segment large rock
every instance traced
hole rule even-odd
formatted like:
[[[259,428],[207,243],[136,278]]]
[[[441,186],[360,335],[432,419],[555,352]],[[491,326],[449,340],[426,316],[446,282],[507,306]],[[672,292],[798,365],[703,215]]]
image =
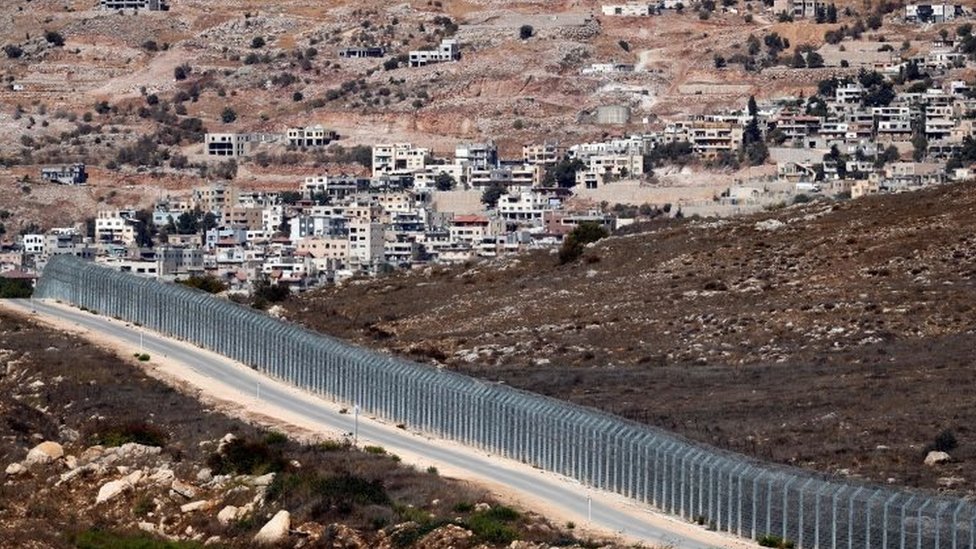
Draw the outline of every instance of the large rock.
[[[58,443],[51,441],[46,441],[39,444],[30,450],[24,462],[27,466],[46,464],[54,461],[63,457],[64,453],[63,447]]]
[[[939,451],[930,451],[926,456],[924,460],[924,464],[928,466],[932,466],[949,462],[952,458],[947,453]]]
[[[273,481],[277,473],[272,472],[261,476],[256,477],[250,480],[251,484],[256,487],[266,487],[270,485]]]
[[[219,511],[217,515],[217,520],[222,526],[226,526],[238,518],[240,511],[236,506],[228,505]]]
[[[288,511],[284,510],[280,510],[269,522],[264,525],[256,535],[254,539],[255,543],[269,545],[278,543],[286,538],[288,534],[290,526],[290,515]]]
[[[123,479],[108,482],[100,488],[96,498],[96,504],[97,504],[109,501],[131,488],[131,484]]]

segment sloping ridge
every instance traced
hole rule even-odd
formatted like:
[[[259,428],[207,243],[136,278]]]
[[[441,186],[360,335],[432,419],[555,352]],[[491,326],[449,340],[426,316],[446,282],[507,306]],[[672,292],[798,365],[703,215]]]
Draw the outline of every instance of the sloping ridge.
[[[38,285],[36,297],[62,301],[142,325],[235,359],[306,390],[357,405],[370,414],[497,453],[654,505],[661,510],[742,535],[781,534],[807,548],[828,531],[839,545],[874,547],[906,538],[926,547],[945,540],[976,536],[976,508],[961,500],[830,479],[802,470],[769,464],[686,440],[682,437],[594,410],[368,351],[310,331],[192,289],[109,270],[70,256],[58,256],[48,264]]]

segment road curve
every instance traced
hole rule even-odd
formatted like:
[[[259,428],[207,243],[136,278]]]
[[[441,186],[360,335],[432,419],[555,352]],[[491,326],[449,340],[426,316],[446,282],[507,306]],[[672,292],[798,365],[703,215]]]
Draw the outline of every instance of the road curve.
[[[476,482],[486,481],[525,495],[530,507],[544,516],[552,509],[597,534],[619,535],[623,540],[684,549],[735,549],[757,547],[753,542],[709,531],[654,511],[650,507],[608,492],[592,490],[571,479],[539,470],[518,462],[486,454],[479,450],[397,428],[371,418],[337,411],[338,404],[324,400],[261,374],[228,358],[129,324],[50,302],[35,300],[4,300],[8,308],[70,323],[87,332],[177,363],[213,383],[217,383],[239,395],[249,395],[252,402],[259,401],[287,414],[281,417],[301,418],[304,425],[313,425],[327,433],[357,433],[359,441],[382,446],[389,451],[417,456],[439,468]]]

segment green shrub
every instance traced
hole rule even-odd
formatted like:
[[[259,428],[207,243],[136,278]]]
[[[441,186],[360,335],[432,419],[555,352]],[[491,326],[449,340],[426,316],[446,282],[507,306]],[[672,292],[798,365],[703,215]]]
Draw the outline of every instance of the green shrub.
[[[597,241],[607,236],[608,232],[601,225],[591,222],[586,222],[580,224],[571,232],[564,237],[563,243],[559,251],[559,260],[560,264],[566,264],[574,261],[580,258],[584,251],[586,244]]]
[[[373,446],[367,445],[362,449],[367,453],[378,455],[386,454],[386,449],[381,446]]]
[[[778,549],[794,549],[795,546],[794,542],[773,534],[761,535],[757,540],[758,544],[763,547],[770,547]]]
[[[128,443],[136,443],[148,446],[155,446],[160,447],[164,446],[169,437],[167,433],[158,427],[144,422],[129,422],[121,424],[112,425],[98,431],[92,438],[94,444],[110,447],[119,446]]]
[[[280,450],[273,450],[264,442],[253,442],[242,439],[237,439],[225,445],[223,453],[212,453],[207,462],[215,474],[253,474],[260,475],[272,472],[279,472],[285,469],[286,463]]]
[[[284,444],[288,442],[288,436],[282,433],[275,431],[270,431],[265,437],[265,444],[270,445],[277,445]]]

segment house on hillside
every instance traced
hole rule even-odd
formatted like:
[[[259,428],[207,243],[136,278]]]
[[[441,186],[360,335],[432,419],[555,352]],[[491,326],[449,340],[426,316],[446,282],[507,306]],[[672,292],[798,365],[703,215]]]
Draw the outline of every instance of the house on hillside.
[[[83,185],[87,180],[87,174],[85,168],[85,164],[78,163],[69,165],[45,167],[41,169],[41,178],[46,181],[67,185]]]
[[[460,57],[460,53],[459,42],[454,39],[443,39],[437,49],[431,50],[415,50],[409,52],[409,67],[420,67],[435,63],[459,61]]]
[[[339,50],[339,56],[345,58],[381,58],[385,56],[385,49],[382,47],[347,47]]]
[[[925,23],[943,23],[954,19],[963,15],[963,6],[945,3],[927,3],[925,4],[909,4],[905,6],[905,19],[908,22]]]
[[[102,9],[121,10],[128,10],[126,9],[136,10],[143,9],[151,11],[167,11],[169,7],[165,0],[100,0],[99,5]]]

